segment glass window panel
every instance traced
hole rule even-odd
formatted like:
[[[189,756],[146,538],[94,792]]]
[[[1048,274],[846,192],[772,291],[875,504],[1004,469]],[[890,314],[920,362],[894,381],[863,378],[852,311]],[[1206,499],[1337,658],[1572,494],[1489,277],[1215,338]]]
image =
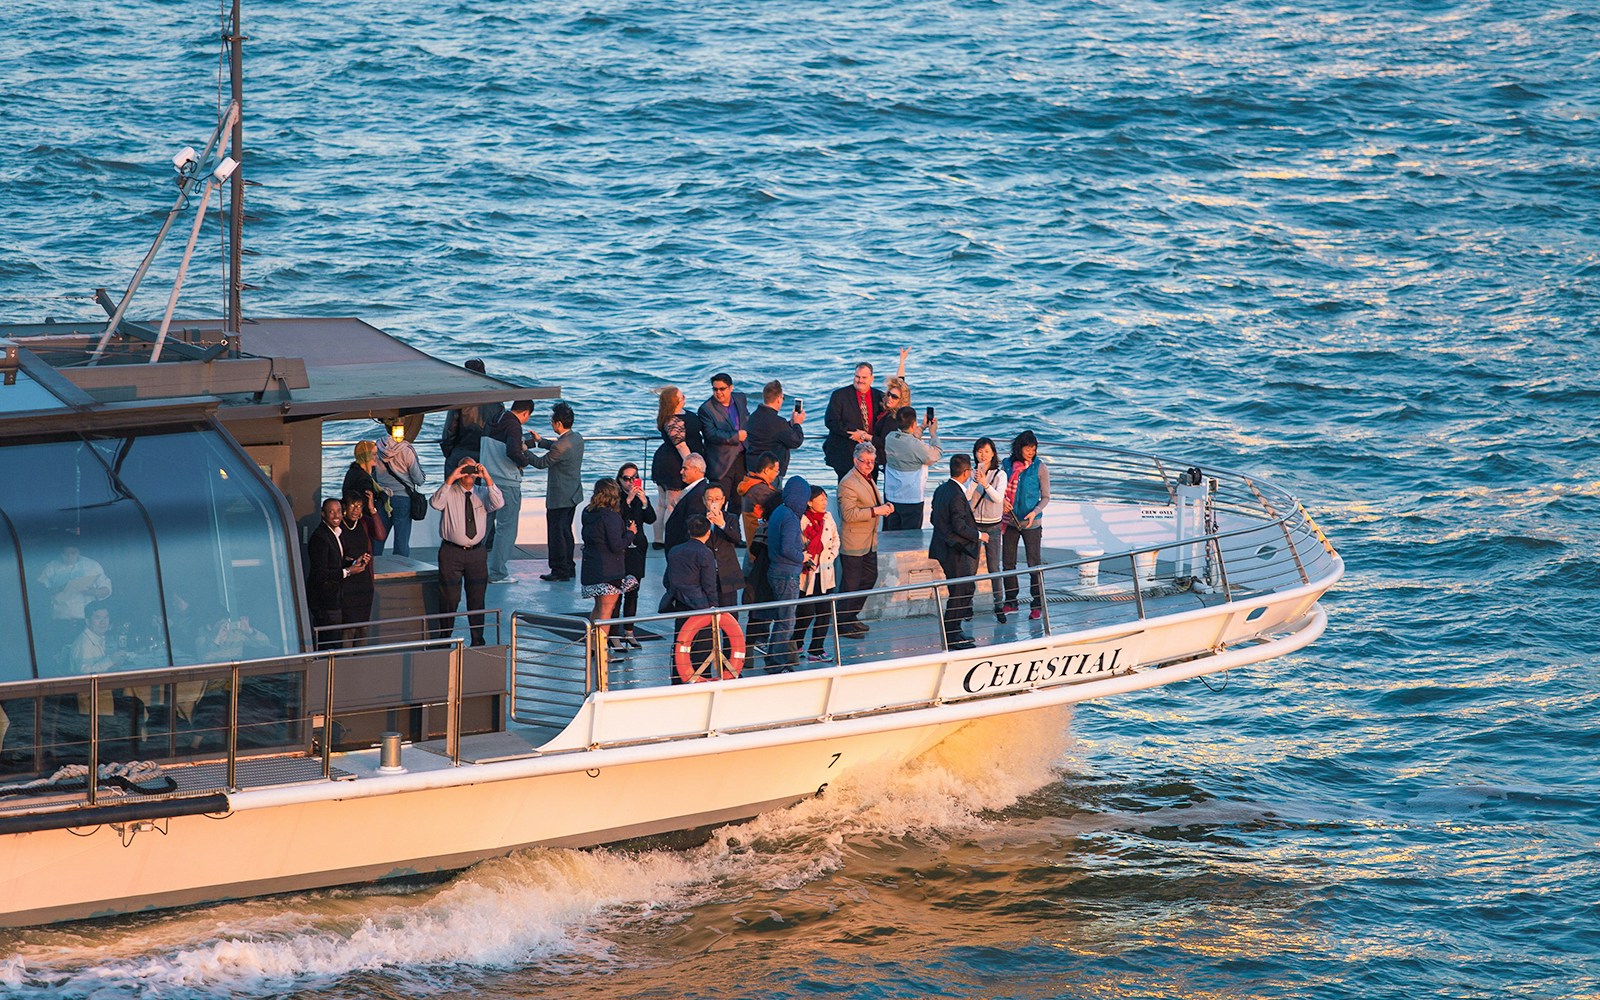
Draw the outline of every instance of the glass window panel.
[[[20,546],[37,674],[42,677],[166,665],[170,662],[164,636],[140,642],[138,627],[161,613],[155,555],[148,524],[137,503],[112,478],[89,444],[76,439],[11,446],[0,450],[0,480],[12,485],[3,502]],[[92,620],[97,606],[107,611],[104,627]]]
[[[278,506],[258,471],[214,430],[200,429],[101,442],[118,476],[144,505],[153,524],[161,563],[167,632],[176,664],[219,662],[281,655],[299,650],[296,580],[291,570],[289,545]]]
[[[33,679],[34,675],[30,646],[26,639],[28,633],[23,596],[21,563],[9,525],[4,518],[0,518],[0,638],[0,677],[1,682]],[[6,725],[5,720],[0,720],[0,728]]]

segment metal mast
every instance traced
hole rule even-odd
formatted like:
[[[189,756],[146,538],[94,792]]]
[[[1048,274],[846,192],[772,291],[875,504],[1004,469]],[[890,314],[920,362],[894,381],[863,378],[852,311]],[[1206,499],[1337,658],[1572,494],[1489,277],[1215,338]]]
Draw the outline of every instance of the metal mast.
[[[240,28],[240,0],[232,0],[231,18],[226,36],[230,51],[230,71],[232,104],[239,111],[234,120],[231,138],[231,155],[239,164],[232,174],[229,219],[229,270],[227,286],[228,294],[223,332],[237,335],[242,328],[241,291],[244,286],[241,269],[245,177],[243,135],[242,34]]]

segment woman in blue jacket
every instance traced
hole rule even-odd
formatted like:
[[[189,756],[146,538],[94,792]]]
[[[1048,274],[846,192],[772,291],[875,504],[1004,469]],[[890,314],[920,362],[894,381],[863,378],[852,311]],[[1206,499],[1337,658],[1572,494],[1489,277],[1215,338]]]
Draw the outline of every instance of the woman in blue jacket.
[[[1042,517],[1050,498],[1048,471],[1037,455],[1038,443],[1033,431],[1025,430],[1013,439],[1010,456],[1001,465],[1006,484],[1003,502],[1003,565],[1007,572],[1016,569],[1018,542],[1025,546],[1027,566],[1033,567],[1042,563]],[[1032,573],[1030,577],[1030,620],[1040,620],[1044,601],[1042,573]],[[1005,602],[1001,614],[1017,613],[1019,583],[1016,575],[1004,577]]]

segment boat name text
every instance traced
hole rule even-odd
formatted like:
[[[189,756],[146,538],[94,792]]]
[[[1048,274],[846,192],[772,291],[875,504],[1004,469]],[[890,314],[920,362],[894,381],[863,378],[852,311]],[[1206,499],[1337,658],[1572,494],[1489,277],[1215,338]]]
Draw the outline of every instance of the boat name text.
[[[963,687],[969,694],[1021,684],[1032,684],[1062,677],[1113,672],[1117,667],[1121,652],[1121,646],[1106,650],[1059,654],[1044,658],[1006,662],[982,660],[973,665],[964,678]]]

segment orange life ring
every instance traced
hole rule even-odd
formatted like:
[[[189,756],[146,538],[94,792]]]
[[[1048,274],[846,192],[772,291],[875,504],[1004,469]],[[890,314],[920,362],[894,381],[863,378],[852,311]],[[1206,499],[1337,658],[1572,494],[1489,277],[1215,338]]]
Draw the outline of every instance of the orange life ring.
[[[674,664],[679,680],[684,683],[704,682],[713,679],[701,675],[700,671],[706,669],[707,664],[701,664],[698,671],[691,658],[694,641],[702,630],[713,627],[713,615],[701,614],[688,618],[679,629],[674,648]],[[735,612],[725,612],[717,616],[722,632],[729,644],[730,651],[722,669],[721,680],[736,679],[741,673],[746,653],[746,641]]]

